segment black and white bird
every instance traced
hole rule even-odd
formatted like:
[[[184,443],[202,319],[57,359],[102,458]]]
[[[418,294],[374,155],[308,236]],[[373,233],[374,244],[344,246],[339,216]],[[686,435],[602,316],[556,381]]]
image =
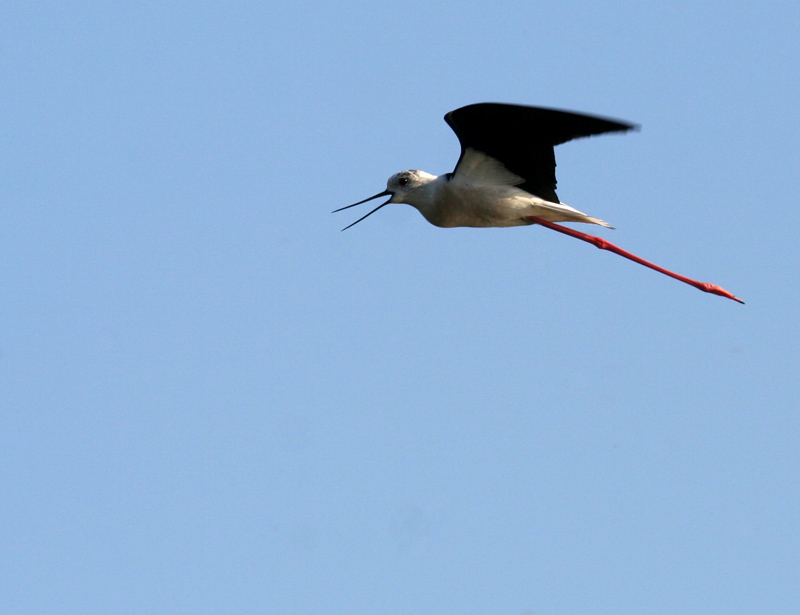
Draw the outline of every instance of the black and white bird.
[[[390,203],[404,203],[414,206],[431,224],[441,227],[505,227],[536,224],[564,233],[620,255],[703,290],[744,303],[720,287],[681,276],[635,256],[602,239],[553,223],[558,222],[580,222],[613,228],[603,220],[588,215],[560,201],[556,193],[555,158],[554,147],[574,139],[613,132],[625,132],[639,128],[631,123],[554,109],[494,103],[480,103],[463,107],[447,113],[444,118],[460,140],[461,154],[453,172],[437,176],[418,170],[403,171],[390,176],[385,191],[351,205],[334,210],[338,212],[387,195],[389,199],[344,229],[349,228]]]

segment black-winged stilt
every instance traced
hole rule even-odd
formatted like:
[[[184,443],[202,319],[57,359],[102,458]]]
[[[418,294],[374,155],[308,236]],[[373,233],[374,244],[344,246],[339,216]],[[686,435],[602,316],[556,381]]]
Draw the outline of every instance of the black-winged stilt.
[[[478,103],[448,112],[444,118],[460,140],[461,154],[453,172],[438,177],[420,170],[406,170],[390,177],[385,191],[336,211],[341,211],[383,196],[391,196],[388,200],[343,229],[349,228],[389,203],[406,203],[415,207],[431,223],[440,227],[501,227],[538,224],[593,244],[598,248],[610,251],[702,290],[745,303],[719,286],[690,279],[660,267],[623,250],[601,238],[555,224],[555,222],[582,222],[613,228],[602,220],[587,215],[559,201],[556,188],[554,147],[573,139],[611,132],[624,132],[637,128],[635,124],[552,109],[493,103]]]

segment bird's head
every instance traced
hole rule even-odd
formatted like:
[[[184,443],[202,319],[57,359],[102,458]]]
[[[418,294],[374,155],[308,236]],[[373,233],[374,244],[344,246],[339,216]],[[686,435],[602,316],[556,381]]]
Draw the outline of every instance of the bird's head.
[[[394,203],[410,203],[413,199],[408,198],[413,192],[435,180],[437,177],[421,170],[407,170],[395,174],[388,179],[386,192],[392,195],[389,202]]]
[[[362,204],[371,200],[385,196],[390,196],[388,200],[342,230],[345,230],[356,224],[386,205],[392,203],[407,203],[418,207],[423,198],[419,191],[438,177],[419,170],[407,170],[392,175],[387,182],[386,190],[356,203],[337,209],[333,213]]]

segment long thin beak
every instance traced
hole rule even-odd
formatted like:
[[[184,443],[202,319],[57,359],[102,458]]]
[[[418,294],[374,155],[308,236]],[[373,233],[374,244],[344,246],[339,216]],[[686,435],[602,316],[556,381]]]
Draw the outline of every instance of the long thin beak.
[[[387,190],[355,203],[335,210],[331,213],[335,213],[347,209],[384,196],[393,194]],[[383,203],[365,215],[346,227],[342,229],[342,231],[346,230],[361,221],[389,203],[391,199]]]

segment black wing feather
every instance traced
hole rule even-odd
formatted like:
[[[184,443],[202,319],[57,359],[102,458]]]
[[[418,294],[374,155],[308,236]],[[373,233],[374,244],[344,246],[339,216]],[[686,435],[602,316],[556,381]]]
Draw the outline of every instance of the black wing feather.
[[[555,192],[556,186],[554,146],[579,138],[611,132],[626,131],[639,128],[635,124],[554,109],[494,103],[479,103],[457,109],[446,114],[444,119],[457,135],[461,145],[460,163],[468,146],[500,161],[507,169],[526,181],[518,187],[550,202],[560,202]]]

